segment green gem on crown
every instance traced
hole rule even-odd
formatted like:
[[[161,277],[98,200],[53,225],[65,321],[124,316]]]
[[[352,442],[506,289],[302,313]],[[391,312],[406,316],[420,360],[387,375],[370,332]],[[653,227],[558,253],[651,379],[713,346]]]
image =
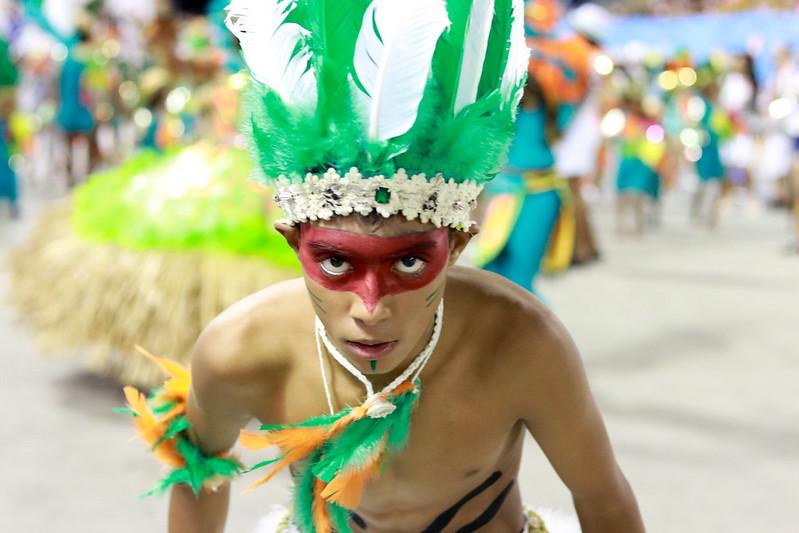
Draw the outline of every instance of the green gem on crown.
[[[375,192],[375,201],[379,204],[384,205],[390,202],[391,195],[391,191],[384,187],[378,187]]]

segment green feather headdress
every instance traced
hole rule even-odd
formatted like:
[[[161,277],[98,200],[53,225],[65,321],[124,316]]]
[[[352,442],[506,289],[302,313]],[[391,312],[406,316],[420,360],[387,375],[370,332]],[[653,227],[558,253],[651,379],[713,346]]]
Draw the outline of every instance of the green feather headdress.
[[[278,191],[277,199],[290,223],[375,211],[386,217],[399,213],[411,219],[464,229],[471,225],[469,213],[483,185],[501,168],[513,131],[513,122],[525,79],[529,53],[524,40],[523,0],[233,0],[227,8],[227,26],[238,39],[254,82],[248,86],[246,127],[259,165]]]

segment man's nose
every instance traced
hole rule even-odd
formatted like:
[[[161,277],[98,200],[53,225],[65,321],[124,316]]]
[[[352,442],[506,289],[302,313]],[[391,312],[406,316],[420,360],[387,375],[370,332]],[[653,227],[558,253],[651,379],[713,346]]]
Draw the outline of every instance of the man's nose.
[[[352,305],[351,316],[367,325],[379,322],[390,317],[390,310],[383,301],[386,294],[385,288],[381,282],[380,275],[376,272],[367,272],[364,276],[362,285],[356,292],[357,297]]]
[[[355,321],[367,327],[373,326],[390,318],[392,314],[389,306],[382,300],[378,301],[374,306],[368,308],[361,299],[356,297],[353,301],[351,308],[350,315]]]

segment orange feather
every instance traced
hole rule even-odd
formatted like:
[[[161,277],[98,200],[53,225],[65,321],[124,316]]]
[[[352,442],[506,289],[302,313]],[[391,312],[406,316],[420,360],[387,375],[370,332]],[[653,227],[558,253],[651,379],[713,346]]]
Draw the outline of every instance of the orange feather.
[[[327,485],[321,495],[328,501],[339,505],[347,509],[354,510],[359,506],[366,483],[378,473],[380,465],[382,461],[383,453],[375,454],[373,461],[361,468],[356,469],[341,473],[332,479]]]
[[[148,446],[152,447],[165,435],[168,425],[167,421],[156,418],[147,404],[146,396],[133,387],[125,386],[124,391],[130,409],[135,413],[134,422],[138,434]],[[153,449],[153,454],[156,458],[170,466],[177,468],[185,467],[185,462],[177,450],[176,444],[170,440],[161,443]]]
[[[137,344],[134,348],[162,369],[171,378],[164,382],[163,389],[166,396],[173,400],[184,401],[188,396],[190,385],[190,371],[185,367],[175,361],[165,358],[160,358],[155,356]]]
[[[306,427],[290,427],[259,434],[241,431],[239,441],[242,446],[250,450],[256,451],[269,446],[278,446],[284,455],[272,468],[268,473],[245,489],[245,493],[269,481],[281,470],[291,464],[304,458],[322,446],[325,442],[334,437],[354,422],[365,417],[368,411],[368,405],[362,405],[355,408],[332,424],[329,428],[316,426]],[[350,509],[356,508],[360,502],[366,482],[378,473],[383,452],[375,454],[373,462],[363,467],[337,476],[327,485],[320,489],[319,497]],[[399,385],[390,395],[395,397],[414,389],[415,385],[409,380]]]
[[[322,496],[326,487],[324,481],[318,479],[314,479],[313,496],[313,502],[312,506],[314,527],[317,533],[332,533],[333,529],[327,508],[327,504],[325,500]]]
[[[240,430],[239,443],[245,448],[252,451],[256,451],[272,445],[271,441],[268,434],[258,434],[249,432],[245,430]]]
[[[269,473],[245,489],[244,493],[248,492],[272,479],[277,473],[287,466],[304,458],[318,448],[324,440],[324,430],[320,428],[288,428],[290,429],[274,432],[275,433],[282,433],[298,429],[316,429],[320,431],[320,435],[315,435],[308,439],[304,439],[299,435],[283,436],[283,438],[292,440],[292,446],[288,448],[284,448],[283,444],[274,441],[276,436],[279,440],[282,436],[271,434],[249,436],[245,438],[246,442],[241,444],[247,448],[246,444],[253,444],[252,440],[257,440],[258,445],[265,442],[279,446],[284,454],[283,458],[274,465]],[[264,437],[261,439],[252,439],[252,437]]]

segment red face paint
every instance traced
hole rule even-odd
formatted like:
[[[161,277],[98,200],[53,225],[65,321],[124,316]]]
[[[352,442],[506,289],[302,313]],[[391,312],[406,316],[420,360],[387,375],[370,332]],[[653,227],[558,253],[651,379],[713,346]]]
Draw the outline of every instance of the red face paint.
[[[431,231],[387,238],[368,236],[350,232],[321,228],[303,223],[301,229],[299,255],[305,273],[329,290],[352,292],[359,296],[368,310],[372,312],[382,298],[388,295],[418,289],[432,282],[446,265],[449,257],[449,228],[439,228]]]

